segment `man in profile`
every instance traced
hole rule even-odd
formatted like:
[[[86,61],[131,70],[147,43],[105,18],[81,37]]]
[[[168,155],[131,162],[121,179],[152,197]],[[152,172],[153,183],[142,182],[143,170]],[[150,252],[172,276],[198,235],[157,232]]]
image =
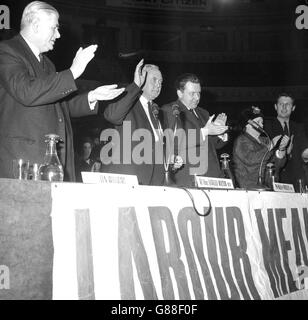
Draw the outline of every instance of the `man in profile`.
[[[157,156],[155,159],[156,150],[161,149],[157,146],[162,144],[162,129],[160,125],[159,117],[155,113],[159,112],[153,101],[158,97],[161,91],[163,79],[161,72],[156,65],[148,64],[143,65],[143,58],[136,66],[134,74],[134,81],[126,87],[125,93],[115,102],[108,105],[104,112],[105,119],[114,125],[119,138],[113,137],[109,144],[112,148],[113,155],[111,163],[107,164],[107,154],[101,152],[101,160],[103,163],[102,171],[117,173],[136,175],[140,184],[145,185],[163,185],[164,181],[164,169],[162,161],[157,161]],[[108,137],[104,135],[107,132],[103,132],[104,140],[106,141]],[[107,148],[102,148],[103,151]]]
[[[20,33],[12,39],[0,42],[0,178],[13,178],[12,165],[13,159],[22,158],[33,163],[42,163],[46,151],[45,135],[52,133],[58,135],[62,140],[62,144],[59,150],[59,157],[64,169],[64,181],[75,181],[73,135],[70,118],[93,114],[97,111],[97,100],[110,100],[122,93],[124,89],[116,89],[116,85],[102,86],[82,95],[73,95],[77,90],[75,81],[84,71],[88,63],[94,56],[97,46],[92,45],[84,49],[79,47],[70,68],[61,72],[56,72],[54,64],[43,54],[53,49],[56,41],[60,37],[59,28],[59,12],[52,6],[42,1],[35,1],[28,4],[25,8],[22,15]]]

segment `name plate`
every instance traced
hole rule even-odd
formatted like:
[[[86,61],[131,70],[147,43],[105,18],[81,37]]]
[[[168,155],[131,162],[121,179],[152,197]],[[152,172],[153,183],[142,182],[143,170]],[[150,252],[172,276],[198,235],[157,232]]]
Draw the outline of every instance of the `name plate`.
[[[233,183],[232,179],[216,178],[211,177],[195,176],[195,180],[197,187],[202,188],[206,188],[225,189],[234,189]]]
[[[283,183],[273,182],[273,190],[279,192],[284,192],[295,193],[294,187],[293,184],[287,184]]]
[[[134,186],[138,185],[138,180],[136,175],[132,175],[116,174],[111,173],[91,172],[81,172],[82,178],[83,183],[92,183],[97,184],[101,183],[108,184],[118,184]]]

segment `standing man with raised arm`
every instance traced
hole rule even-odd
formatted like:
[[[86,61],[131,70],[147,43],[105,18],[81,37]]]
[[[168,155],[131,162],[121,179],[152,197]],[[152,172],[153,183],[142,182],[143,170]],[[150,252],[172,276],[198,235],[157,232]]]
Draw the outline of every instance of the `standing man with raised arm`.
[[[97,112],[97,101],[113,99],[123,92],[123,89],[116,89],[117,85],[101,86],[88,93],[80,95],[72,95],[77,89],[75,81],[84,71],[88,63],[94,56],[97,46],[92,45],[84,49],[80,48],[77,52],[70,68],[61,72],[56,72],[54,65],[43,53],[47,52],[53,49],[56,40],[60,37],[58,20],[60,13],[52,6],[42,1],[35,1],[28,4],[23,11],[20,33],[11,39],[0,43],[0,178],[12,178],[12,160],[16,158],[23,158],[31,162],[42,163],[46,149],[45,140],[45,135],[51,133],[59,135],[63,142],[59,151],[59,157],[64,169],[64,181],[75,181],[74,162],[73,137],[70,116],[77,117]]]
[[[153,101],[160,95],[163,79],[162,75],[157,65],[145,64],[143,67],[143,58],[136,66],[134,74],[134,81],[126,87],[126,90],[122,97],[107,107],[104,112],[105,119],[114,124],[118,133],[119,139],[114,138],[109,144],[112,148],[113,155],[111,163],[107,164],[107,154],[101,154],[101,160],[103,163],[102,171],[126,174],[137,175],[139,183],[145,185],[162,185],[164,181],[164,172],[162,158],[157,160],[155,149],[158,150],[157,146],[162,143],[161,129],[157,120],[153,115]],[[107,140],[107,135],[103,139]]]

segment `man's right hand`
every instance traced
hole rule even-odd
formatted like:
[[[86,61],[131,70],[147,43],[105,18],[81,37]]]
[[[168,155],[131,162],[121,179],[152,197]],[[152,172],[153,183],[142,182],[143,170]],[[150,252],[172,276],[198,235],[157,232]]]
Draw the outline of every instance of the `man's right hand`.
[[[134,76],[134,81],[136,85],[140,88],[142,87],[145,81],[146,76],[146,72],[144,71],[145,70],[141,71],[143,65],[144,59],[141,59],[139,63],[137,65],[135,69]]]
[[[81,75],[84,71],[88,63],[92,60],[94,56],[94,52],[96,51],[97,47],[97,45],[91,45],[83,49],[81,46],[78,50],[73,60],[73,62],[70,68],[71,71],[73,75],[74,79],[76,79],[81,76]]]

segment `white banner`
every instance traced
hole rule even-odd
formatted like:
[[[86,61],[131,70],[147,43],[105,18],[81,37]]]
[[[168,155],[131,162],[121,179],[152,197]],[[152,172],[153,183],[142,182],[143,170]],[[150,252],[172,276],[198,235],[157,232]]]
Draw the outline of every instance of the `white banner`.
[[[173,11],[198,12],[212,12],[212,0],[106,0],[106,5],[108,6],[123,7],[132,8],[151,9],[155,9]]]
[[[59,183],[52,185],[52,214],[54,253],[53,282],[53,299],[60,299],[193,299],[267,299],[299,297],[308,299],[308,294],[304,287],[307,264],[307,196],[297,194],[283,195],[270,192],[220,191],[189,190],[190,195],[182,189],[144,186],[130,187],[126,186]],[[209,202],[206,194],[210,199],[212,210],[207,216],[197,215],[207,213]],[[193,208],[191,197],[193,197],[197,212]],[[298,215],[293,217],[297,209]]]

